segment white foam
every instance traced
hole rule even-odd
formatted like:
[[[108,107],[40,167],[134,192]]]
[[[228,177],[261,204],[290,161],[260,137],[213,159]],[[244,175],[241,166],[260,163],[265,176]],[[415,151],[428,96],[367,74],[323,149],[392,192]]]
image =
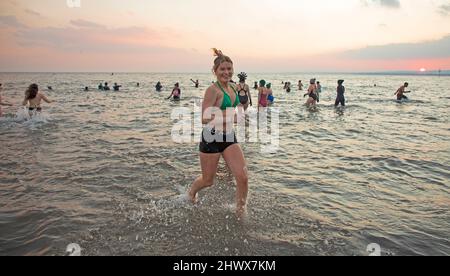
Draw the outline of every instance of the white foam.
[[[29,126],[35,126],[36,124],[43,123],[48,123],[51,119],[48,113],[34,111],[30,112],[27,107],[23,107],[18,110],[14,119],[15,123],[22,123]]]

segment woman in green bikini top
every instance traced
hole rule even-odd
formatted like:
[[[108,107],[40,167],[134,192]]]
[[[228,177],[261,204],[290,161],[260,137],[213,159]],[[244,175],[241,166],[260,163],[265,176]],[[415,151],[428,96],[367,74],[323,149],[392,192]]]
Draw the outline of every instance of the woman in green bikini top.
[[[233,91],[235,95],[235,100],[233,104],[232,103],[231,97],[229,95],[224,89],[220,83],[221,82],[216,82],[217,87],[223,92],[223,98],[222,103],[220,108],[221,110],[225,110],[228,108],[233,108],[237,107],[240,103],[239,99],[238,94],[235,89],[232,85],[229,85]]]
[[[235,133],[232,131],[234,123],[234,108],[240,104],[238,94],[235,89],[230,83],[233,75],[233,63],[230,58],[217,49],[213,49],[217,57],[214,62],[213,72],[217,78],[217,82],[210,86],[205,93],[204,99],[202,105],[202,123],[206,125],[202,133],[202,140],[199,145],[200,155],[200,161],[202,173],[194,182],[188,191],[188,198],[195,204],[197,201],[198,192],[213,185],[216,176],[218,164],[221,157],[223,157],[234,177],[237,185],[236,192],[236,213],[239,218],[245,217],[248,189],[248,177],[247,166],[244,155],[240,146],[237,141]],[[215,122],[214,114],[223,118],[223,132],[221,123]]]

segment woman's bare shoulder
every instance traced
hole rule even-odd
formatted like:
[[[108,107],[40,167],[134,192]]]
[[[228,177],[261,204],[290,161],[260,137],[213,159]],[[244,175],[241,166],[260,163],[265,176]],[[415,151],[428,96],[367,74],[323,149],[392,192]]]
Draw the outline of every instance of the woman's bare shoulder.
[[[217,86],[214,84],[210,85],[206,90],[206,93],[211,94],[211,93],[213,94],[217,93]]]

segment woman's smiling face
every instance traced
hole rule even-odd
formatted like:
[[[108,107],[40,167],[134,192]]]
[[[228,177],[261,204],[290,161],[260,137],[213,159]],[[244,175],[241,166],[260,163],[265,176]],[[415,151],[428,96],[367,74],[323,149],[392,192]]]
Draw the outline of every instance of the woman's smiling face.
[[[215,70],[215,74],[217,78],[217,80],[223,83],[227,83],[231,81],[234,73],[233,64],[230,62],[224,62],[219,65],[219,67]]]

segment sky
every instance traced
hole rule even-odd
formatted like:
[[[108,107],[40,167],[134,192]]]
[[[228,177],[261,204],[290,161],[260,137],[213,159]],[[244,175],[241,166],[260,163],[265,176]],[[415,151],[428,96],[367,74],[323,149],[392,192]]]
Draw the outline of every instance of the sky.
[[[219,1],[213,0],[1,0],[0,5],[0,71],[11,72],[210,72],[213,60],[211,47],[219,48],[233,59],[236,70],[255,72],[369,72],[407,70],[417,71],[423,68],[427,70],[450,70],[450,0],[235,0]]]

